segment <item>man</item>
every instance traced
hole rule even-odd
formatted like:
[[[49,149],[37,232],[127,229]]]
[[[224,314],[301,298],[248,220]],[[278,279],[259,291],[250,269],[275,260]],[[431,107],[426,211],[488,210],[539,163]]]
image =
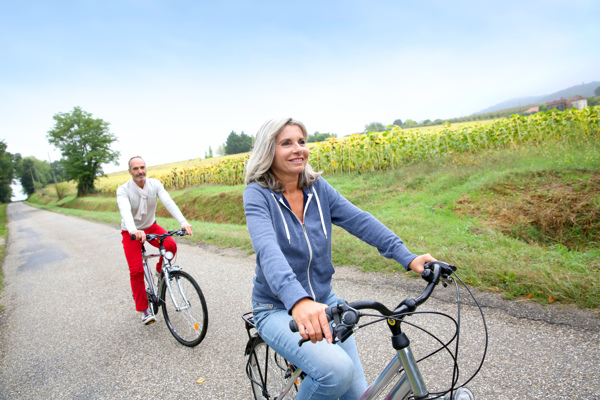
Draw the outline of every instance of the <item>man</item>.
[[[130,271],[130,278],[133,295],[137,311],[142,313],[142,322],[147,325],[155,321],[154,313],[149,309],[144,281],[143,262],[141,252],[142,245],[146,240],[146,234],[162,234],[168,232],[155,222],[155,213],[157,205],[157,197],[185,231],[188,235],[192,236],[192,227],[187,221],[160,181],[152,178],[146,179],[146,164],[140,156],[134,156],[129,161],[129,172],[133,179],[118,187],[116,192],[118,204],[122,218],[122,242],[125,254]],[[163,243],[166,250],[176,254],[177,248],[173,238],[169,237]],[[159,274],[161,273],[162,261],[161,256],[156,267]],[[158,240],[149,243],[158,248]],[[131,239],[131,235],[135,235],[136,240]]]

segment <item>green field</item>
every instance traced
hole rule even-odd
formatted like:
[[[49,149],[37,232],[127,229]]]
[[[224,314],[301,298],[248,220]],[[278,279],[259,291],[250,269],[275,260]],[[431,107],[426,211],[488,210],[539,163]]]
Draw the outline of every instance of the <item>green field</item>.
[[[434,257],[456,264],[463,280],[480,289],[498,293],[508,298],[544,303],[569,304],[596,310],[600,309],[600,252],[597,239],[600,235],[600,144],[596,137],[576,140],[543,142],[504,149],[485,150],[437,157],[431,160],[409,164],[391,170],[323,175],[326,179],[353,203],[376,216],[401,237],[412,252],[431,253]],[[231,186],[212,185],[169,191],[194,227],[195,236],[189,239],[223,247],[235,247],[252,252],[242,207],[243,185]],[[67,197],[59,203],[54,196],[34,194],[27,203],[52,210],[118,225],[120,221],[114,196]],[[335,265],[349,265],[367,271],[393,272],[400,269],[399,265],[381,257],[377,251],[338,228],[333,235],[333,255]],[[174,228],[173,220],[159,207],[159,223]]]

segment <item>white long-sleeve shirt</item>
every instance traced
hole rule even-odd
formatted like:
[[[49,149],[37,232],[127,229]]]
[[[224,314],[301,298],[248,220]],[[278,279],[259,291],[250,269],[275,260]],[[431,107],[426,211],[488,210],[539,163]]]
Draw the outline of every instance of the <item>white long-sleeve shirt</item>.
[[[155,215],[157,204],[157,196],[165,207],[181,226],[187,224],[187,221],[160,181],[153,178],[147,178],[144,185],[148,187],[147,213],[143,215],[141,220],[134,220],[134,215],[136,215],[140,204],[140,195],[128,187],[128,182],[118,187],[116,192],[118,205],[122,218],[122,222],[121,226],[122,230],[126,230],[130,233],[137,230],[143,230],[149,228],[155,221]]]

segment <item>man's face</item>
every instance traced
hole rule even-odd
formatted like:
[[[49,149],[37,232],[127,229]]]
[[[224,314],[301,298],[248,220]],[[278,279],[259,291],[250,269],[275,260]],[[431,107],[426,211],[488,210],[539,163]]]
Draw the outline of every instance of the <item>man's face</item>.
[[[133,158],[130,162],[129,168],[129,172],[133,179],[137,183],[143,183],[146,178],[146,166],[144,160],[140,158]]]

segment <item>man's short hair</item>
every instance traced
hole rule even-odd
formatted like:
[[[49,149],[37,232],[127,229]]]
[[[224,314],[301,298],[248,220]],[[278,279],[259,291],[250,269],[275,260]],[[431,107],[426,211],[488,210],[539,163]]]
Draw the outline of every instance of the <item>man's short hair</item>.
[[[132,169],[131,168],[130,161],[136,158],[138,158],[142,159],[142,162],[143,160],[145,164],[145,160],[140,156],[134,156],[130,158],[128,162],[128,170]]]

